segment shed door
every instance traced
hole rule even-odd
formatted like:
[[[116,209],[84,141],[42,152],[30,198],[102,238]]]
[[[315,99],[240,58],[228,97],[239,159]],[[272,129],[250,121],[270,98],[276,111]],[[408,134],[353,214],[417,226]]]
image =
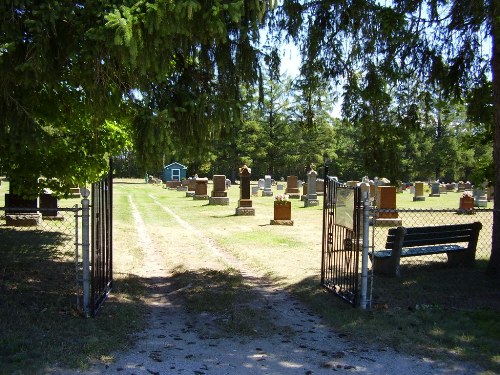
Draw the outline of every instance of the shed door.
[[[180,169],[172,169],[171,180],[174,181],[180,181]]]

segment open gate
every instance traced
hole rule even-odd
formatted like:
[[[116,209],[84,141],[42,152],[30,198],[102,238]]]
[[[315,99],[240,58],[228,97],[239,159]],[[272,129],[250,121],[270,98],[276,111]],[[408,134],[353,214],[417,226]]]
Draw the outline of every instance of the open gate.
[[[91,221],[91,258],[90,256],[91,272],[90,311],[93,316],[95,316],[99,308],[106,298],[112,288],[113,280],[113,275],[112,220],[112,166],[110,161],[110,171],[106,177],[97,183],[92,184]]]
[[[321,275],[321,285],[355,307],[359,304],[360,256],[362,248],[360,239],[363,208],[360,187],[351,187],[337,182],[336,178],[327,175],[329,170],[325,167],[323,222],[322,258]]]

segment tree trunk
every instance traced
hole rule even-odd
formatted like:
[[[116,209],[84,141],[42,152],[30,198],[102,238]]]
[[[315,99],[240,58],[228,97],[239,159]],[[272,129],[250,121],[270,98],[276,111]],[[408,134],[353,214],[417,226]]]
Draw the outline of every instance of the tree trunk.
[[[492,246],[491,255],[486,272],[491,275],[498,275],[500,268],[500,4],[496,1],[491,1],[490,6],[489,13],[491,25],[492,51],[491,65],[492,69],[493,91],[494,119],[494,140],[493,151],[494,173],[494,202],[493,223]]]

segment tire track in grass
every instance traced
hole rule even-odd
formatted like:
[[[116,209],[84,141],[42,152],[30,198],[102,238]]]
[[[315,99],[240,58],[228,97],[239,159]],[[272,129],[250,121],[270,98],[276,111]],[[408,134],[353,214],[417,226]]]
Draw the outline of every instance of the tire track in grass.
[[[139,245],[143,251],[144,261],[143,260],[144,266],[137,271],[141,273],[141,276],[154,277],[165,276],[166,270],[163,266],[163,258],[160,251],[158,251],[155,247],[146,225],[139,210],[133,200],[132,196],[129,193],[128,198],[133,219],[134,219]]]
[[[160,202],[157,199],[154,195],[149,194],[149,197],[164,211],[170,215],[184,228],[191,234],[198,238],[205,246],[208,250],[212,252],[217,258],[228,266],[236,269],[243,273],[249,274],[248,270],[242,263],[242,262],[235,257],[221,249],[213,240],[207,237],[204,233],[193,226],[184,220],[171,209]]]

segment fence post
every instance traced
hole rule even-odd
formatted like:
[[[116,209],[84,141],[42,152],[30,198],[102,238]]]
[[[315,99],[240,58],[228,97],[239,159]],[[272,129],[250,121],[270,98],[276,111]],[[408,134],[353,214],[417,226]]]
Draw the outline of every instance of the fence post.
[[[367,298],[368,284],[368,263],[369,241],[369,223],[370,205],[369,192],[365,192],[363,198],[363,237],[362,260],[361,285],[361,296],[360,305],[361,309],[366,309],[369,307]]]
[[[90,283],[90,208],[90,202],[88,198],[91,192],[84,186],[81,190],[81,194],[83,198],[81,202],[82,204],[82,266],[83,268],[82,273],[83,287],[82,285],[83,295],[83,312],[86,318],[90,316],[90,296],[91,292]]]

